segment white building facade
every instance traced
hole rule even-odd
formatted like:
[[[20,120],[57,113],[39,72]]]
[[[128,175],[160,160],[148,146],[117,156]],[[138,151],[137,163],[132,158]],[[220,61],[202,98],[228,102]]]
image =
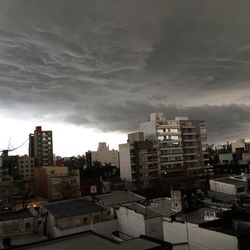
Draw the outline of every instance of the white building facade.
[[[92,151],[91,154],[92,162],[98,161],[99,162],[104,166],[104,165],[109,164],[116,167],[119,167],[119,154],[118,150],[113,150],[115,149],[110,150],[108,145],[104,142],[100,142],[102,143],[99,143],[98,150],[96,151]]]
[[[208,161],[206,149],[206,126],[204,121],[196,120],[191,120],[187,117],[177,117],[173,120],[167,120],[163,113],[151,113],[149,121],[141,123],[138,129],[144,133],[145,139],[159,141],[159,168],[162,176],[170,176],[185,172],[189,176],[202,177],[205,173],[205,167]]]

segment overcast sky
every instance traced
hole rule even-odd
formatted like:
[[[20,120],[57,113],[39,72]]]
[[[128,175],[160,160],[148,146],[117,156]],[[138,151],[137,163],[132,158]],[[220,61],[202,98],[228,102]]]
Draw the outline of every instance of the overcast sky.
[[[250,126],[250,0],[244,0],[126,0],[0,0],[0,148],[6,148],[10,137],[14,147],[24,142],[36,125],[42,125],[46,130],[54,129],[54,153],[65,155],[84,153],[88,148],[96,149],[98,141],[107,141],[113,148],[126,141],[126,133],[137,130],[140,122],[147,120],[150,112],[161,111],[169,118],[176,116],[188,116],[193,119],[207,120],[208,142],[223,142],[243,137],[249,138]],[[27,152],[27,144],[20,152]]]

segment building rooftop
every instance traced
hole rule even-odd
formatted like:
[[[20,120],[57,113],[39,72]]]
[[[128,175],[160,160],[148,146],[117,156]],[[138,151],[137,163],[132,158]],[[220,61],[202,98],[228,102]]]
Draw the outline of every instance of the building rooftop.
[[[15,246],[20,245],[35,243],[43,240],[47,240],[47,238],[46,236],[42,236],[36,233],[31,233],[26,234],[19,234],[15,235],[11,234],[11,244]],[[6,249],[3,245],[3,239],[6,238],[6,235],[2,235],[1,237],[0,235],[0,249]],[[9,237],[8,235],[7,237]]]
[[[28,218],[33,217],[32,213],[28,210],[18,210],[20,211],[15,211],[0,213],[0,221],[19,220],[18,219]]]
[[[171,198],[164,197],[162,198],[154,199],[150,204],[148,207],[149,210],[162,216],[170,216],[176,213],[177,212],[172,211],[172,205]]]
[[[236,176],[234,177],[227,177],[216,179],[213,180],[219,182],[220,182],[228,184],[234,185],[238,187],[246,186],[247,184],[247,182],[243,180],[242,179],[242,178]]]
[[[143,215],[145,219],[149,219],[154,218],[160,216],[160,215],[154,212],[149,210],[148,207],[142,205],[140,204],[134,203],[132,204],[122,205],[127,208],[135,211],[135,212]]]
[[[213,212],[218,213],[222,212],[222,210],[216,208],[206,207],[202,207],[204,208],[199,208],[191,211],[189,212],[184,212],[176,216],[177,220],[180,219],[182,221],[186,221],[190,223],[196,224],[200,224],[206,222],[205,217],[204,219],[205,213],[205,211],[209,212]]]
[[[216,201],[222,202],[225,203],[229,203],[234,202],[236,197],[233,195],[228,194],[214,191],[210,190],[207,191],[207,196],[212,199]]]
[[[141,196],[131,192],[125,191],[114,191],[108,194],[98,195],[97,194],[97,198],[104,204],[102,205],[109,206],[118,205],[123,204],[136,202],[145,200],[145,198]]]
[[[14,247],[14,249],[21,249],[44,250],[51,250],[49,249],[57,250],[66,249],[83,250],[81,249],[88,250],[94,250],[98,249],[107,250],[114,250],[118,249],[125,250],[131,250],[154,249],[158,249],[161,247],[165,246],[164,250],[165,249],[171,249],[166,247],[171,244],[161,241],[155,240],[149,237],[141,237],[134,239],[122,242],[119,243],[111,239],[102,236],[98,234],[91,231],[87,231],[85,232],[76,234],[39,242],[25,245],[17,247]]]
[[[81,199],[76,199],[74,200],[69,200],[51,203],[47,204],[43,206],[45,208],[57,218],[62,218],[75,216],[97,212],[106,210],[101,206],[94,203],[94,202]]]

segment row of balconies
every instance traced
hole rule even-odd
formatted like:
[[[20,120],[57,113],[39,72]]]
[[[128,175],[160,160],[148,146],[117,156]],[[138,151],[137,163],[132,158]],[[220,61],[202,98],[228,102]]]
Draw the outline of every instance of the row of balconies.
[[[160,163],[164,165],[165,165],[174,164],[172,163],[177,164],[182,164],[185,162],[182,160],[178,160],[180,161],[161,161]]]

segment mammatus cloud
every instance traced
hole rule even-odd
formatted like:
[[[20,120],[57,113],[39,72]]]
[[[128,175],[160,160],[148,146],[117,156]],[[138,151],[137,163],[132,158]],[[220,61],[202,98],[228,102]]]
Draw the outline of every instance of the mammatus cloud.
[[[248,12],[250,5],[249,1],[241,0],[237,6],[233,0],[209,0],[170,1],[162,0],[150,1],[144,0],[132,1],[112,0],[103,1],[57,0],[50,1],[46,0],[14,0],[10,1],[2,0],[0,4],[0,105],[2,111],[16,117],[33,116],[90,127],[106,131],[130,131],[138,128],[138,123],[147,119],[150,112],[161,111],[166,113],[167,117],[184,116],[207,121],[210,141],[215,141],[247,136],[250,119],[249,85],[250,71],[249,57],[250,53],[249,38],[250,18]]]

